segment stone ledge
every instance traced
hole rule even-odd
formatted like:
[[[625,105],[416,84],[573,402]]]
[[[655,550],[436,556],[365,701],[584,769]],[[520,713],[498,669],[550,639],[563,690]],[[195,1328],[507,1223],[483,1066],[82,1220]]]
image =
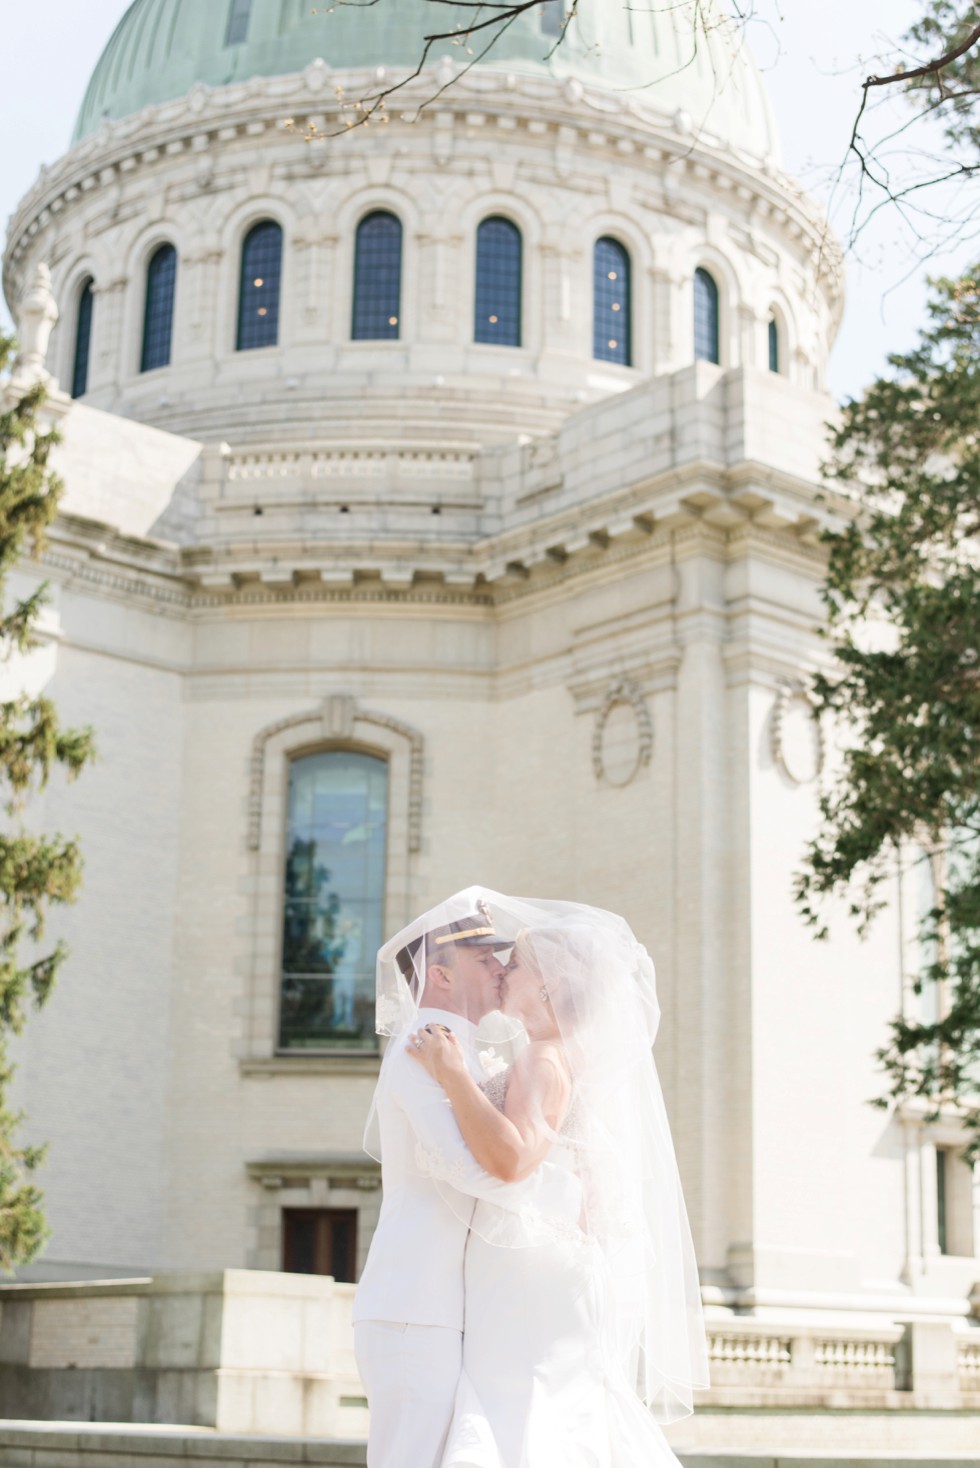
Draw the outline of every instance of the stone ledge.
[[[132,1425],[20,1422],[0,1421],[0,1468],[110,1468],[138,1468],[142,1459],[152,1459],[153,1468],[180,1468],[194,1462],[235,1464],[237,1468],[257,1468],[279,1463],[316,1464],[324,1468],[360,1468],[365,1462],[365,1444],[360,1441],[329,1439],[302,1440],[214,1433],[191,1427],[141,1427]],[[684,1468],[864,1468],[875,1463],[893,1468],[976,1468],[976,1457],[895,1457],[893,1453],[838,1456],[744,1452],[686,1452],[679,1457]]]

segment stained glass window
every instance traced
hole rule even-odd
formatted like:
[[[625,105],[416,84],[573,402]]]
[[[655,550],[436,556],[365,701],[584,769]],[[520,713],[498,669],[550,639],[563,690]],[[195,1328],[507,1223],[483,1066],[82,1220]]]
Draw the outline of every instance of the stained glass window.
[[[267,219],[253,226],[243,241],[237,339],[237,350],[245,350],[277,344],[280,297],[282,242],[282,230],[276,222]]]
[[[694,333],[695,359],[720,363],[719,328],[719,299],[717,286],[712,276],[702,268],[697,268],[694,279]]]
[[[361,220],[356,233],[352,331],[353,340],[396,339],[400,336],[400,305],[402,258],[402,226],[397,217],[386,211],[374,211]]]
[[[495,216],[483,220],[477,229],[476,258],[475,337],[476,342],[513,346],[521,346],[522,242],[520,231],[510,220]]]
[[[388,787],[387,762],[357,751],[335,750],[295,759],[290,768],[285,860],[280,1045],[283,1049],[374,1050],[374,959],[382,940]]]
[[[141,372],[165,366],[170,363],[177,260],[176,250],[171,244],[164,244],[157,249],[151,258],[147,270],[143,336],[141,359]]]
[[[252,5],[252,0],[231,0],[228,16],[225,44],[229,46],[243,43],[247,38]]]
[[[593,354],[596,359],[631,365],[631,349],[630,260],[626,249],[614,239],[604,236],[596,242],[594,253],[594,341]]]
[[[94,303],[94,281],[89,277],[82,287],[78,300],[72,378],[72,396],[76,398],[83,396],[87,392]]]
[[[780,364],[780,347],[778,323],[774,315],[770,315],[768,326],[768,352],[769,368],[771,372],[779,373],[781,369]]]

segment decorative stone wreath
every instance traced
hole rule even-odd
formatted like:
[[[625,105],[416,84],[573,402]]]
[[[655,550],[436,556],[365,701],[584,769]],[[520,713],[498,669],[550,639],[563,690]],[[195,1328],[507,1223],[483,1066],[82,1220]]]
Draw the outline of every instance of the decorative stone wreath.
[[[598,711],[593,733],[592,748],[593,766],[597,781],[619,788],[625,787],[634,779],[641,769],[651,762],[653,747],[653,726],[647,703],[639,687],[629,679],[620,679],[608,690]],[[610,719],[616,708],[627,707],[632,711],[635,725],[634,750],[633,758],[620,767],[610,767],[609,752],[606,747],[606,732]]]

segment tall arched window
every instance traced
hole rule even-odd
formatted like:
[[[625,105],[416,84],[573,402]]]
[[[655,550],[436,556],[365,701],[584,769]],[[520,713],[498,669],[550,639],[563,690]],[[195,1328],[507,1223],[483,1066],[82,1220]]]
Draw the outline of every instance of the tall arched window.
[[[356,232],[352,327],[352,339],[357,340],[397,339],[400,334],[400,306],[402,259],[402,227],[398,217],[387,211],[374,211],[361,220]]]
[[[770,371],[777,373],[781,372],[780,353],[780,336],[777,318],[774,313],[769,316],[768,327],[768,361]]]
[[[594,341],[593,354],[596,359],[631,365],[631,342],[630,259],[625,247],[611,237],[603,237],[596,242],[594,253]]]
[[[147,371],[170,364],[177,261],[176,249],[170,244],[163,244],[154,253],[147,268],[145,309],[140,371]]]
[[[513,346],[521,346],[522,240],[520,231],[509,219],[495,216],[483,220],[478,227],[476,245],[475,338],[477,342]]]
[[[695,358],[715,363],[720,363],[719,324],[719,300],[718,289],[714,279],[704,268],[697,268],[694,279],[694,336]]]
[[[282,241],[282,230],[276,221],[264,220],[252,227],[244,239],[242,247],[237,339],[237,350],[245,350],[277,344],[280,300]]]
[[[72,397],[77,398],[82,396],[87,392],[94,303],[94,281],[89,277],[84,283],[79,294],[76,316],[75,340],[72,375]]]
[[[382,940],[388,794],[387,761],[355,750],[331,750],[295,759],[290,766],[284,882],[280,1047],[295,1049],[374,1049],[374,956]]]

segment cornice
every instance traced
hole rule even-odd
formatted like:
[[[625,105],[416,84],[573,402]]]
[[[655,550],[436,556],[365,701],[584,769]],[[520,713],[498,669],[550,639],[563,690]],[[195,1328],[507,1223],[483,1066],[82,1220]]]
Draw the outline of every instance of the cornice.
[[[458,75],[433,108],[417,109],[431,97],[436,78],[427,71],[403,90],[386,133],[394,141],[408,128],[425,130],[433,141],[460,126],[468,132],[497,127],[529,146],[610,152],[619,170],[635,165],[650,185],[650,163],[669,172],[664,187],[666,208],[684,177],[692,188],[722,194],[739,201],[748,216],[782,232],[790,246],[804,250],[829,293],[834,312],[839,312],[843,276],[841,252],[817,206],[792,179],[770,165],[678,132],[672,121],[643,100],[579,83],[521,76],[502,76],[477,69]],[[113,186],[140,166],[189,153],[200,157],[241,136],[256,145],[268,134],[282,142],[282,125],[289,115],[313,119],[324,133],[342,125],[335,85],[347,95],[363,95],[379,85],[377,70],[331,72],[323,62],[313,62],[302,73],[251,80],[213,89],[198,83],[184,97],[108,123],[42,172],[11,218],[4,271],[8,300],[17,296],[18,262],[37,233],[82,195]],[[376,127],[362,144],[359,129],[307,145],[295,139],[307,173],[316,176],[340,148],[348,150],[345,164],[362,146],[373,149]]]
[[[669,470],[583,506],[577,503],[540,520],[475,539],[312,541],[301,536],[240,545],[178,547],[164,542],[121,535],[109,526],[77,516],[60,517],[39,560],[46,574],[180,616],[345,603],[411,608],[458,607],[480,612],[535,597],[567,594],[568,584],[584,577],[615,576],[620,567],[645,554],[659,560],[707,554],[727,563],[755,551],[811,576],[821,574],[827,553],[818,536],[822,517],[815,514],[812,485],[762,466],[740,465],[735,473],[704,461]],[[765,477],[769,498],[762,498],[760,481]]]

